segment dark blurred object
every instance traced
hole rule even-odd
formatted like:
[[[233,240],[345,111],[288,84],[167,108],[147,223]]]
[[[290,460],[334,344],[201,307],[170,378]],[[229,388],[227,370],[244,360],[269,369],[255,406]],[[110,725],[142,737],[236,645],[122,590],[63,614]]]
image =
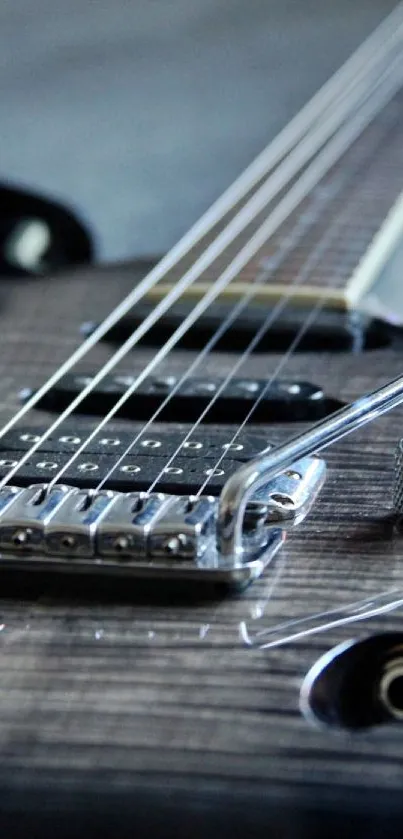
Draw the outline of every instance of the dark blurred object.
[[[92,262],[94,251],[94,245],[89,232],[73,213],[60,204],[23,190],[0,185],[0,274],[10,276],[39,276],[71,266]]]
[[[403,634],[398,632],[386,632],[373,635],[357,641],[351,640],[343,642],[321,657],[309,672],[301,689],[301,709],[307,718],[326,726],[353,730],[362,729],[388,722],[403,722]]]

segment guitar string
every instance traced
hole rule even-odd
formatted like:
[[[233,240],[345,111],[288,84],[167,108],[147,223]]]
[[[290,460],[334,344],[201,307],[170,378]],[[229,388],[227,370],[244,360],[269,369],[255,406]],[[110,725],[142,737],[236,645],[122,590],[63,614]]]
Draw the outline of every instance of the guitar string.
[[[227,444],[223,453],[211,468],[211,473],[195,495],[199,496],[209,481],[217,474],[217,470],[225,456],[230,456],[232,448],[243,427],[276,380],[279,373],[311,326],[328,299],[329,288],[323,294],[323,299],[318,299],[307,315],[303,323],[290,343],[280,362],[275,369],[274,373],[270,375],[261,392],[255,401],[242,424]],[[228,385],[241,367],[247,360],[259,342],[268,331],[273,322],[270,314],[262,324],[259,330],[223,381],[210,401],[164,466],[148,488],[146,493],[151,493],[160,481],[164,474],[180,454],[184,444],[191,438],[218,397]],[[334,235],[334,229],[328,228],[329,236],[323,236],[318,247],[311,253],[310,258],[305,264],[303,273],[306,277],[325,251]],[[287,299],[282,298],[282,304],[280,311],[275,312],[277,316],[284,309],[293,297],[294,284],[290,289],[290,294]]]
[[[357,81],[369,78],[371,72],[377,73],[377,61],[387,61],[392,51],[400,45],[403,25],[400,19],[403,10],[403,3],[394,12],[323,87],[278,136],[256,159],[224,194],[161,261],[107,317],[94,331],[32,396],[0,431],[0,439],[39,402],[42,397],[94,347],[114,325],[144,297],[182,257],[218,223],[223,216],[236,206],[265,175],[265,170],[272,171],[279,161],[283,161],[299,140],[309,129],[309,118],[313,125],[323,112],[335,107],[331,97],[345,99],[346,112],[354,106],[354,91]]]
[[[97,385],[119,362],[124,356],[195,281],[236,238],[252,220],[258,212],[263,210],[291,180],[297,174],[298,170],[326,140],[326,132],[331,136],[333,126],[335,132],[338,122],[337,111],[332,110],[330,121],[320,123],[319,128],[314,130],[319,133],[315,144],[311,135],[305,138],[304,143],[305,155],[301,155],[301,143],[289,154],[278,168],[243,207],[186,273],[177,282],[175,286],[145,320],[127,343],[123,345],[82,391],[74,401],[73,410],[86,398]],[[183,243],[183,239],[136,287],[107,317],[81,345],[29,399],[20,409],[0,430],[0,439],[24,417],[62,377],[74,367],[105,335],[120,320],[150,291],[185,253],[183,250],[176,260],[177,251]],[[364,78],[356,93],[364,86],[363,97],[370,97],[382,78],[378,73],[372,87],[368,88],[368,78]],[[340,123],[349,116],[348,110],[341,110],[339,117]],[[399,55],[392,66],[389,62],[383,73],[392,72]],[[343,108],[354,108],[354,99]]]
[[[99,491],[110,478],[123,461],[130,453],[136,444],[140,440],[191,375],[250,302],[289,253],[289,248],[282,246],[270,261],[270,269],[260,271],[251,283],[251,287],[242,299],[235,305],[211,338],[174,386],[165,399],[133,439],[111,468],[97,485],[94,491]],[[275,305],[252,341],[255,346],[282,312],[292,296],[292,291],[303,282],[304,277],[301,270],[294,279],[292,285],[288,287],[286,292]],[[149,492],[180,451],[184,444],[221,394],[240,366],[237,361],[237,363],[216,390],[213,396],[191,430],[185,437],[168,461],[152,486],[146,491]],[[242,354],[239,359],[244,359]]]
[[[42,399],[44,395],[90,351],[166,274],[228,213],[237,206],[253,187],[281,162],[287,159],[300,140],[317,120],[321,129],[321,114],[333,109],[337,97],[346,98],[345,110],[354,106],[354,97],[350,103],[349,94],[353,97],[356,82],[377,71],[377,62],[387,61],[394,49],[400,46],[403,24],[401,20],[403,10],[403,2],[394,11],[321,89],[225,192],[167,255],[143,279],[68,358],[27,401],[13,417],[0,430],[0,439]],[[84,399],[91,391],[90,386],[85,391]]]
[[[195,494],[198,497],[203,494],[206,487],[211,480],[217,473],[220,468],[222,462],[234,446],[240,434],[247,424],[260,403],[266,396],[268,391],[278,377],[281,371],[289,360],[296,349],[326,303],[326,291],[322,290],[319,298],[309,312],[305,320],[298,330],[289,346],[287,350],[283,355],[265,384],[248,413],[231,438],[227,445],[227,449],[223,451],[209,472],[206,478]]]
[[[360,135],[378,109],[379,102],[374,111],[374,103],[362,113],[342,131],[336,142],[331,145],[331,155],[328,146],[305,171],[299,181],[295,184],[269,217],[220,276],[212,287],[149,363],[126,390],[120,398],[58,472],[49,484],[50,489],[61,477],[125,403],[154,368],[168,353],[218,295],[223,288],[231,281],[281,224],[299,204],[340,157],[344,150],[350,147],[355,138]],[[42,440],[51,434],[71,412],[71,404],[41,438],[20,460],[0,483],[1,488],[10,478],[41,444]],[[389,98],[393,95],[389,87]]]
[[[231,439],[220,458],[212,469],[212,473],[208,479],[197,492],[199,496],[202,491],[214,474],[224,458],[230,456],[231,447],[259,404],[275,381],[279,373],[292,354],[327,301],[329,288],[325,288],[324,293],[324,299],[319,299],[292,340],[285,354],[254,403],[237,432]],[[217,399],[249,357],[271,324],[271,318],[269,314],[256,335],[249,344],[212,397],[207,405],[159,473],[147,490],[149,494],[158,484],[166,471],[180,454],[184,445],[193,435]],[[335,234],[344,226],[349,217],[344,207],[333,220],[297,274],[298,283],[305,280],[330,244]],[[362,169],[367,163],[369,156],[373,154],[374,148],[366,156],[367,160],[361,158],[357,170]],[[295,282],[290,287],[290,297],[292,300]],[[112,469],[105,478],[110,477],[114,470]],[[129,451],[127,450],[119,460],[123,459]],[[349,173],[349,177],[353,177],[356,173]],[[376,147],[379,149],[379,139]]]
[[[339,158],[345,146],[349,146],[362,130],[363,130],[361,113],[357,132],[357,118],[344,129],[340,129],[318,156],[315,161],[308,166],[301,177],[269,217],[268,223],[263,224],[255,235],[230,265],[195,308],[193,312],[154,358],[147,368],[147,374],[171,349],[205,309],[229,283],[234,276],[254,254],[250,252],[250,245],[257,250],[279,225],[311,190],[317,181],[317,164],[322,158],[326,161],[325,170],[326,172],[333,160]],[[142,324],[103,367],[88,386],[79,394],[59,417],[0,482],[0,487],[5,485],[20,467],[40,446],[61,423],[83,400],[96,385],[127,353],[140,339],[145,334],[151,323],[155,323],[162,313],[168,309],[170,304],[182,294],[186,282],[191,283],[193,279],[187,280],[186,274],[177,285]],[[385,78],[378,79],[376,105],[374,111],[373,94],[368,96],[370,108],[361,107],[368,122],[384,102],[391,98],[397,86],[397,80],[392,76],[399,62],[395,61],[385,73]],[[126,400],[140,383],[138,379],[126,392],[122,400]],[[122,404],[121,399],[107,417],[113,416]],[[330,155],[330,163],[326,160],[336,144],[337,155]],[[83,447],[87,446],[97,431],[87,439]],[[17,421],[18,415],[8,424],[9,428]],[[106,420],[98,426],[99,430],[105,424]],[[0,438],[5,432],[7,426],[0,433]],[[338,146],[341,134],[341,143],[341,151]],[[350,132],[353,124],[355,132]],[[286,206],[287,212],[283,214]],[[256,194],[251,200],[256,199]],[[231,228],[231,223],[226,230]]]
[[[294,338],[286,352],[279,361],[266,383],[240,425],[229,441],[227,449],[223,451],[212,468],[212,472],[206,479],[196,493],[197,497],[201,495],[219,467],[238,438],[240,434],[250,420],[258,406],[265,397],[268,391],[284,367],[303,338],[307,331],[308,321],[316,318],[319,312],[323,307],[326,301],[326,289],[319,291],[319,297],[308,316],[307,321],[303,323]]]
[[[236,430],[228,443],[228,448],[222,452],[215,463],[211,468],[211,472],[205,479],[195,495],[198,497],[203,493],[211,480],[219,469],[223,461],[235,444],[239,436],[252,417],[258,406],[266,396],[275,381],[288,362],[322,309],[325,307],[328,289],[324,288],[319,291],[319,296],[307,317],[298,330],[286,351],[281,358],[262,389],[258,395],[254,403]]]
[[[223,274],[171,337],[111,410],[75,453],[71,459],[54,478],[50,485],[54,484],[97,434],[124,403],[159,361],[167,355],[169,351],[196,320],[201,312],[205,310],[218,295],[221,289],[227,285],[260,246],[264,244],[268,237],[311,190],[320,178],[340,156],[345,147],[349,147],[354,138],[363,130],[363,115],[368,123],[379,106],[379,99],[375,108],[374,103],[361,114],[344,130],[330,146],[331,155],[329,161],[329,147],[314,161],[280,204],[264,224]],[[0,484],[4,485],[41,444],[61,423],[71,412],[83,397],[83,392],[70,405],[21,459]],[[122,348],[127,351],[127,345],[133,346],[136,332]],[[387,85],[388,98],[392,95],[392,89]],[[397,85],[395,80],[393,86]]]
[[[166,470],[181,452],[184,445],[190,438],[247,358],[293,298],[297,289],[307,278],[329,244],[344,218],[342,210],[332,221],[330,225],[302,265],[284,294],[269,313],[260,328],[216,390],[196,421],[164,465],[159,474],[147,490],[149,494],[160,480]],[[96,492],[102,487],[132,450],[138,441],[146,432],[175,394],[221,337],[223,333],[239,315],[258,292],[261,287],[289,254],[290,249],[281,245],[270,261],[270,271],[261,271],[254,280],[251,288],[245,296],[230,313],[197,357],[176,384],[174,388],[136,436],[96,487]],[[347,178],[347,174],[338,181],[337,188],[327,195],[325,202],[321,202],[323,211],[341,190]],[[293,231],[293,249],[298,243],[298,223],[302,221],[300,234],[307,230],[300,217]],[[361,158],[356,169],[361,169],[365,164],[365,160]],[[348,178],[353,177],[358,172],[349,170]],[[371,155],[375,149],[370,149]],[[317,221],[317,216],[312,222]]]
[[[288,254],[288,250],[282,243],[270,260],[269,270],[261,271],[251,283],[251,287],[242,299],[235,305],[193,362],[176,382],[166,397],[97,485],[94,491],[99,491],[112,476],[147,431],[216,344],[250,302]],[[288,286],[289,296],[284,295],[272,310],[250,343],[226,377],[217,388],[206,406],[180,444],[170,457],[157,477],[147,489],[148,494],[156,486],[165,472],[180,454],[183,447],[236,374],[239,369],[288,303],[296,286],[300,286],[311,271],[311,261],[317,262],[327,244],[327,238],[331,239],[340,222],[344,217],[342,212],[332,223],[327,232],[330,236],[324,236],[310,256],[301,267],[291,286]],[[302,215],[298,220],[291,234],[293,242],[291,247],[295,248],[298,241],[298,233],[303,235],[307,229]],[[341,190],[347,177],[345,174],[343,178],[339,178],[337,188],[331,196],[327,195],[326,206]],[[376,149],[371,148],[364,158],[360,158],[357,169],[362,169],[367,165],[368,159]],[[348,175],[350,180],[358,171],[349,171]],[[314,217],[311,226],[318,220]],[[380,148],[378,139],[376,148]]]

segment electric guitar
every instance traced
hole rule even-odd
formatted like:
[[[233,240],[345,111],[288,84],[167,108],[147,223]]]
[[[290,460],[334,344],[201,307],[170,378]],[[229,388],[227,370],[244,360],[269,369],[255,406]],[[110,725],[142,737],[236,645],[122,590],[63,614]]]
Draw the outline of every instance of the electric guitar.
[[[379,420],[374,403],[362,398],[402,376],[403,146],[403,6],[399,7],[160,262],[79,267],[50,276],[43,224],[7,229],[7,276],[2,280],[0,350],[0,743],[0,822],[4,835],[232,837],[272,836],[401,835],[403,768],[403,544],[398,521],[403,508],[402,419],[398,408]],[[322,451],[323,436],[338,423],[337,440],[360,409],[371,422]],[[23,277],[18,267],[30,265],[39,249],[43,257],[35,277]]]

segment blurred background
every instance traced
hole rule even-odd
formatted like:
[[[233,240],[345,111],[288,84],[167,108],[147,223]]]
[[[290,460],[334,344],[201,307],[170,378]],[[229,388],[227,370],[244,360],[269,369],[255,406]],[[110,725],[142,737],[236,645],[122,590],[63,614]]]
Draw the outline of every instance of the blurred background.
[[[2,0],[0,7],[0,179],[34,188],[69,203],[89,222],[96,237],[100,258],[110,260],[162,253],[170,247],[397,3],[393,0]]]

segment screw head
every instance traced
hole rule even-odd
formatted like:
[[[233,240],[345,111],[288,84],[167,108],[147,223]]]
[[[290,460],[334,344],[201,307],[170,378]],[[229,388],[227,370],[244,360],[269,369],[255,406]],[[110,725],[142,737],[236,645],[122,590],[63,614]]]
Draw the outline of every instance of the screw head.
[[[123,552],[129,549],[131,545],[131,541],[129,537],[124,535],[120,535],[114,540],[113,545],[114,550],[118,552],[118,553]]]
[[[76,545],[76,539],[73,535],[67,534],[65,534],[61,537],[60,542],[62,547],[66,549],[73,549]]]
[[[181,533],[171,537],[164,543],[163,547],[165,552],[170,555],[177,555],[182,549],[186,547],[187,543],[187,538],[185,534]]]
[[[29,527],[24,529],[19,529],[15,531],[13,535],[11,540],[15,547],[22,547],[28,543],[31,539],[33,531]]]

